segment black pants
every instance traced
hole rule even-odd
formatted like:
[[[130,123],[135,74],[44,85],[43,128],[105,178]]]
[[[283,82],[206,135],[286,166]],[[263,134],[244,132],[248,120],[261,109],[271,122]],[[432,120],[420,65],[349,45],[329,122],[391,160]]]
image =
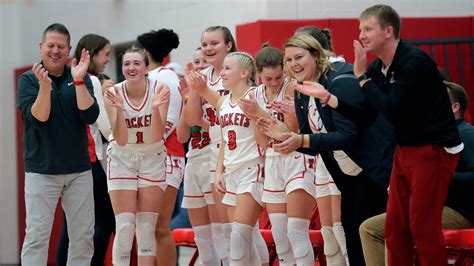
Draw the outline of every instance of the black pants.
[[[345,176],[341,192],[341,217],[346,237],[346,241],[350,265],[353,266],[365,265],[362,247],[359,232],[359,227],[362,222],[371,217],[385,212],[388,195],[386,190],[379,186],[364,172],[363,172],[356,176]]]
[[[91,264],[93,266],[103,266],[108,247],[111,234],[115,231],[115,219],[107,187],[107,177],[99,161],[92,163],[93,186],[94,192],[95,216],[94,249],[94,253]],[[58,266],[66,266],[67,260],[69,241],[67,231],[67,224],[64,214],[64,221],[61,235],[56,252],[56,262]]]

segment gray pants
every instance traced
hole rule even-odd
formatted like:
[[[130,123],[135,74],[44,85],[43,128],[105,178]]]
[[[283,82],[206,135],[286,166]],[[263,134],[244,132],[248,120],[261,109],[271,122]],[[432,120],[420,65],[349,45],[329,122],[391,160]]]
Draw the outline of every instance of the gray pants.
[[[47,265],[48,250],[55,209],[60,195],[62,200],[62,206],[65,212],[68,225],[69,249],[67,265],[81,266],[82,265],[90,265],[94,250],[93,245],[94,223],[94,212],[93,189],[92,175],[90,170],[85,172],[61,175],[49,175],[33,173],[25,173],[25,180],[26,229],[26,233],[21,254],[21,261],[23,266],[36,265]]]

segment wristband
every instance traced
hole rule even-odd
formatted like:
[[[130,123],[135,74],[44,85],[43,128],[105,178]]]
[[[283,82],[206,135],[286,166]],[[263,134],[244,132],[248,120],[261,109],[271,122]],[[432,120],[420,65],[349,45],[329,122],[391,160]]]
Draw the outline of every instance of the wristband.
[[[85,80],[74,80],[73,82],[74,86],[80,86],[85,84]]]
[[[329,91],[328,94],[325,100],[323,100],[323,103],[326,104],[328,103],[332,95]]]

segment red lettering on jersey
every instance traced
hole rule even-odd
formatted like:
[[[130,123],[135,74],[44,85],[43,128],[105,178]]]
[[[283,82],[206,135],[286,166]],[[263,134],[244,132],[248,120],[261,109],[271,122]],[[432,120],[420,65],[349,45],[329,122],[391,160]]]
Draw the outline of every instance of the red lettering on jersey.
[[[219,125],[219,121],[216,116],[215,112],[213,108],[207,108],[206,111],[206,113],[209,119],[210,125],[211,126]]]
[[[151,125],[151,119],[152,115],[148,115],[136,117],[133,117],[129,119],[125,119],[127,128],[138,128],[147,127]]]

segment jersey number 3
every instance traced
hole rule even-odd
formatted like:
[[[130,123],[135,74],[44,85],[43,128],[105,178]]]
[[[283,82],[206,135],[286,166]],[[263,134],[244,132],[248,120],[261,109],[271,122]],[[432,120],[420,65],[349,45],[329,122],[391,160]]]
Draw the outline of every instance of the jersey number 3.
[[[236,132],[233,130],[229,130],[228,133],[228,146],[229,150],[233,150],[236,149],[237,144],[236,141]]]

